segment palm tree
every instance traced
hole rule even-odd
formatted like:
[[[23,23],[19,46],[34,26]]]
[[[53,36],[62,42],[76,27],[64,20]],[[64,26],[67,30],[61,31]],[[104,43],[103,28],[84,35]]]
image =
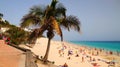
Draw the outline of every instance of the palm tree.
[[[48,44],[45,55],[43,59],[44,63],[48,62],[47,61],[49,52],[51,39],[54,37],[54,36],[56,32],[59,36],[60,34],[61,40],[62,42],[63,40],[63,36],[61,28],[62,27],[68,30],[69,32],[71,28],[72,29],[73,29],[79,32],[80,30],[80,22],[77,17],[70,15],[71,16],[66,16],[66,8],[56,0],[52,0],[51,4],[46,7],[35,6],[31,8],[29,13],[25,15],[22,19],[21,27],[26,28],[24,27],[29,27],[33,26],[36,27],[36,26],[40,28],[36,28],[31,34],[29,38],[29,40],[31,40],[35,41],[38,37],[42,35],[44,31],[47,31]]]

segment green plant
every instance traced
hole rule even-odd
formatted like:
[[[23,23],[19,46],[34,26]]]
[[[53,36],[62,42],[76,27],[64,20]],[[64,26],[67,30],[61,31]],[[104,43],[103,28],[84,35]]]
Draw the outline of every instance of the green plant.
[[[27,32],[22,29],[18,27],[13,27],[11,28],[7,31],[5,32],[9,35],[7,36],[10,37],[11,41],[11,43],[18,45],[22,43],[28,42],[27,41],[27,39],[29,35],[29,32]]]

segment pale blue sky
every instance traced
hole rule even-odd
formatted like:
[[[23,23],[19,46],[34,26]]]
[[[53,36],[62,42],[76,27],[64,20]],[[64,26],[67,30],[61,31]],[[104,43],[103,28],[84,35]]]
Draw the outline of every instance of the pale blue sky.
[[[78,41],[85,40],[93,41],[98,40],[103,41],[105,40],[110,41],[108,40],[116,41],[120,41],[120,0],[60,0],[58,1],[64,4],[64,5],[67,9],[67,15],[74,15],[78,17],[80,19],[81,23],[81,28],[82,34],[77,33],[79,32],[71,31],[72,32],[63,31],[64,36],[64,40],[80,40]],[[21,21],[20,21],[23,16],[27,13],[28,13],[30,7],[32,7],[34,5],[45,5],[50,4],[51,0],[1,0],[0,5],[0,13],[3,13],[4,15],[4,19],[5,19],[11,22],[12,24],[19,25]],[[56,39],[61,39],[56,36],[55,38]]]

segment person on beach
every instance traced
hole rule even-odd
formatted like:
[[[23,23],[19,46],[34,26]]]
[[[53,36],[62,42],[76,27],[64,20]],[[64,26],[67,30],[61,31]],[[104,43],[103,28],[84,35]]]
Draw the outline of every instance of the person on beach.
[[[72,51],[70,50],[68,50],[68,56],[71,55],[72,55]]]
[[[84,57],[82,55],[82,62],[84,62]]]
[[[59,51],[58,51],[60,56],[62,56],[61,51],[60,49]]]
[[[109,54],[112,55],[113,53],[114,52],[110,51]]]
[[[94,57],[92,61],[96,61],[96,59]]]
[[[67,63],[66,63],[61,67],[68,67]]]
[[[64,49],[67,49],[67,46],[64,45],[64,47],[63,45]]]
[[[90,55],[90,63],[92,61],[92,57]]]
[[[94,56],[94,51],[92,51],[92,56]]]
[[[70,56],[66,59],[70,60],[72,58]]]
[[[86,52],[84,50],[83,55],[86,55]]]
[[[96,55],[98,56],[99,54],[98,50]]]
[[[82,48],[80,48],[79,52],[82,53]]]
[[[60,50],[58,51],[61,58],[61,56],[64,56],[64,51]]]
[[[77,53],[75,57],[79,57],[79,53],[78,55]]]

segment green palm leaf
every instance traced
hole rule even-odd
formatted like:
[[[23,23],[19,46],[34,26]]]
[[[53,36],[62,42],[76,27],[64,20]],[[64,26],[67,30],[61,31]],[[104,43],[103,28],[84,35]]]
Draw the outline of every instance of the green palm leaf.
[[[79,32],[80,32],[80,22],[77,17],[71,15],[69,16],[68,16],[64,19],[63,20],[60,24],[62,25],[60,26],[64,26],[63,27],[68,29],[69,32],[70,30],[70,28],[75,30]]]
[[[63,5],[63,3],[62,5],[61,3],[57,5],[56,8],[56,12],[55,13],[56,17],[63,17],[61,18],[66,17],[66,9]]]
[[[28,16],[24,16],[22,20],[21,27],[27,27],[31,25],[40,25],[41,20],[39,16],[33,15],[26,15]]]
[[[30,9],[29,14],[33,15],[42,16],[44,15],[45,10],[47,7],[34,6],[31,8]]]

